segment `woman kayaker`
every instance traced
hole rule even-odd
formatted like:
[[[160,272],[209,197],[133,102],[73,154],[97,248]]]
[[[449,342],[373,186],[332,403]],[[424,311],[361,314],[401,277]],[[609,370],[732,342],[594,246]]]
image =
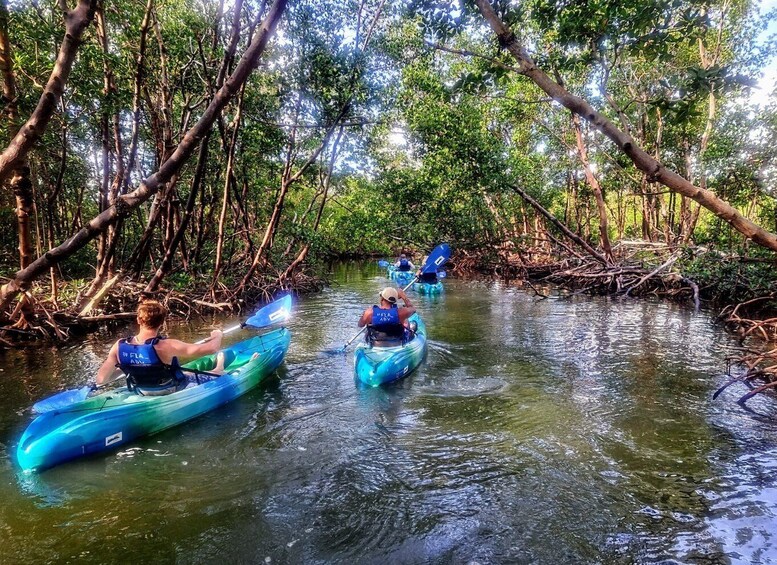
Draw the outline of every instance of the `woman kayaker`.
[[[137,321],[139,328],[137,335],[118,340],[112,347],[106,359],[99,370],[96,379],[96,384],[100,385],[113,380],[121,371],[128,376],[128,383],[142,395],[164,395],[183,389],[188,385],[188,379],[178,365],[199,357],[218,352],[221,347],[222,333],[219,329],[212,331],[209,341],[199,344],[193,344],[160,336],[159,332],[167,316],[167,310],[159,301],[148,300],[141,303],[137,310]],[[224,373],[224,355],[219,353],[216,359],[216,366],[208,373],[219,374]]]
[[[381,304],[365,309],[358,323],[359,327],[368,326],[368,338],[374,346],[393,346],[406,340],[406,321],[417,311],[403,290],[390,287],[386,287],[379,294]],[[403,300],[404,306],[398,307],[397,303],[399,299]]]

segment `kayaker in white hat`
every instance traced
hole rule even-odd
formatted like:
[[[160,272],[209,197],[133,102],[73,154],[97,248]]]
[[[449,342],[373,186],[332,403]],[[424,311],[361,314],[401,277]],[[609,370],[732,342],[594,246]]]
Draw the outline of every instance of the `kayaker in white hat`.
[[[403,290],[392,287],[386,287],[379,294],[381,304],[365,309],[358,323],[359,328],[368,325],[368,338],[374,345],[383,346],[392,346],[407,340],[406,331],[406,321],[417,311]],[[401,299],[404,305],[400,307],[397,302]]]
[[[188,383],[187,377],[178,365],[202,356],[217,353],[221,347],[222,333],[219,329],[212,331],[209,341],[199,344],[193,344],[160,336],[159,332],[167,317],[167,309],[157,300],[142,301],[137,310],[137,321],[139,328],[137,335],[118,340],[112,347],[107,358],[97,373],[96,384],[100,385],[110,381],[121,372],[128,376],[128,385],[142,395],[158,395],[169,394],[186,387]],[[207,373],[215,374],[224,373],[224,355],[218,354],[214,368]]]

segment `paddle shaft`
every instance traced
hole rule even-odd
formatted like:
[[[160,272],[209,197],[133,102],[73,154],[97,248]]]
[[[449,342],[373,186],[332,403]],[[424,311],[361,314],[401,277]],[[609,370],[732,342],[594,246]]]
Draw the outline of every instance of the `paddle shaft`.
[[[222,335],[226,335],[235,331],[242,328],[244,324],[240,323],[222,330]],[[194,343],[198,345],[203,344],[214,338],[209,337],[198,341]]]

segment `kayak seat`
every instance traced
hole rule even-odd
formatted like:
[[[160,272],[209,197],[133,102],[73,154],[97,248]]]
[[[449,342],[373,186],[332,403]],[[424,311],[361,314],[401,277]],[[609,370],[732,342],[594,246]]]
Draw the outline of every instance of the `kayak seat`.
[[[415,336],[415,332],[404,327],[401,335],[391,335],[387,333],[376,330],[371,326],[368,326],[368,329],[365,341],[374,347],[392,347],[403,346],[412,340]]]

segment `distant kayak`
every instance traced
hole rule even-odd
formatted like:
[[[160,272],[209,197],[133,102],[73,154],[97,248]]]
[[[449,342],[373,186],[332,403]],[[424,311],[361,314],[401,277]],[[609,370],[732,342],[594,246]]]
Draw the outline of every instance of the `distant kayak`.
[[[415,273],[411,271],[400,271],[396,269],[397,268],[392,265],[387,268],[387,274],[388,278],[404,284],[408,283],[415,277]]]
[[[125,388],[91,397],[66,407],[41,414],[29,426],[20,440],[17,450],[17,460],[23,470],[42,470],[78,457],[114,450],[118,447],[141,437],[156,433],[201,415],[238,397],[256,386],[282,363],[290,342],[290,332],[282,328],[238,343],[224,350],[227,373],[198,385],[193,383],[181,391],[162,396],[142,396],[129,391]],[[214,355],[209,355],[186,364],[187,368],[208,371],[214,366]],[[257,359],[251,359],[254,353],[260,353]]]
[[[417,282],[413,283],[413,289],[420,294],[439,294],[443,289],[443,285],[441,281],[436,282],[438,283],[431,283]]]
[[[408,375],[418,367],[425,356],[427,339],[424,325],[418,314],[413,314],[407,322],[415,322],[417,326],[414,338],[405,344],[392,347],[374,347],[366,343],[360,344],[355,351],[354,365],[357,381],[368,386],[376,386],[394,381]]]

